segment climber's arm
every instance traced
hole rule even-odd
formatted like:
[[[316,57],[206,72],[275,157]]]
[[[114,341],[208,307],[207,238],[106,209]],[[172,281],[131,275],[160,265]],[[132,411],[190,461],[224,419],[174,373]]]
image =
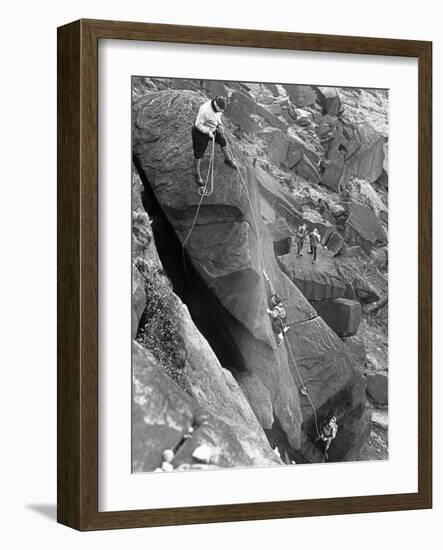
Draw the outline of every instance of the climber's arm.
[[[263,274],[268,287],[269,297],[269,298],[271,297],[275,294],[275,290],[272,283],[267,275],[265,271],[263,271]]]

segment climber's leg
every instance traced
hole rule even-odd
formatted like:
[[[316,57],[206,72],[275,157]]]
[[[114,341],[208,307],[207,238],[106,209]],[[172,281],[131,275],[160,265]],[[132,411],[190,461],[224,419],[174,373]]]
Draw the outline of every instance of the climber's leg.
[[[317,254],[317,248],[315,245],[313,248],[312,246],[313,255],[313,259],[312,261],[313,263],[316,262]]]
[[[233,159],[230,155],[228,151],[226,146],[222,146],[221,149],[222,152],[224,156],[224,160],[225,164],[226,164],[232,168],[237,169],[237,165]]]
[[[193,125],[192,132],[192,139],[194,155],[194,175],[197,185],[202,186],[203,182],[200,172],[200,161],[204,154],[206,150],[209,140],[209,136],[201,132]]]
[[[297,256],[301,256],[303,254],[301,253],[303,246],[303,239],[299,239],[297,243]]]
[[[227,146],[227,142],[222,132],[218,129],[217,130],[215,134],[215,142],[219,145],[220,145],[222,153],[223,153],[225,163],[236,170],[237,166],[235,162],[229,153]]]
[[[197,185],[202,186],[203,184],[204,183],[200,173],[200,165],[201,159],[197,158],[194,158],[194,173],[195,183],[196,181]]]

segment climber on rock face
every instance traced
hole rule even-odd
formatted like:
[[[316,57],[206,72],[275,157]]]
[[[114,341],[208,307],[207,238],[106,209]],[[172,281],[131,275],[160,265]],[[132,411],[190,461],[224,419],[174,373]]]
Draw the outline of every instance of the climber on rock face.
[[[295,238],[297,245],[297,256],[301,256],[303,247],[304,241],[307,235],[307,228],[306,224],[302,224],[304,225],[299,226],[296,232]]]
[[[313,228],[315,229],[309,234],[310,249],[308,253],[313,255],[312,263],[316,262],[317,254],[317,246],[320,242],[321,238],[319,233],[318,232],[317,228]]]
[[[324,423],[321,429],[321,438],[325,443],[324,460],[328,460],[328,451],[333,440],[336,436],[338,431],[337,417],[333,416],[325,423]]]
[[[278,295],[274,295],[272,300],[275,304],[271,310],[268,306],[267,311],[271,318],[272,328],[277,337],[277,344],[279,347],[282,343],[284,338],[284,334],[289,330],[289,327],[285,326],[286,312],[284,308],[281,300]]]
[[[266,310],[271,318],[271,324],[273,331],[277,337],[277,345],[280,346],[284,339],[284,335],[290,329],[285,324],[286,316],[286,312],[281,299],[275,291],[272,284],[265,271],[263,271],[264,276],[268,286],[269,298],[269,305]]]
[[[206,150],[209,141],[213,140],[220,145],[226,164],[235,169],[238,167],[229,154],[222,124],[221,119],[222,112],[227,108],[227,102],[225,98],[221,96],[216,96],[215,98],[202,104],[198,112],[192,131],[192,136],[194,155],[194,174],[196,183],[200,186],[204,185],[200,173],[200,162]]]

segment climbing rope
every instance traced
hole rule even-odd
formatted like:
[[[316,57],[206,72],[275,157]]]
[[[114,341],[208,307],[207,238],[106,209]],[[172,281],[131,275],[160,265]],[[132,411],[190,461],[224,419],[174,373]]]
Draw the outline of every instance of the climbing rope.
[[[203,187],[200,187],[198,191],[200,196],[200,198],[194,218],[189,231],[185,239],[182,244],[182,248],[183,264],[186,271],[185,254],[185,247],[192,233],[196,223],[202,203],[205,197],[212,195],[214,188],[214,171],[215,135],[212,139],[212,150],[205,183]],[[209,177],[211,174],[211,180],[210,185],[208,190]]]
[[[237,161],[238,172],[242,183],[246,192],[247,199],[249,204],[254,224],[256,237],[260,255],[262,266],[262,271],[266,270],[265,269],[264,257],[261,245],[257,222],[255,217],[251,199],[249,191],[247,186],[245,180],[242,175],[239,167],[239,163]],[[228,151],[231,156],[236,160],[233,152],[231,148],[228,140],[226,136],[225,136],[227,144]]]
[[[302,378],[289,341],[287,338],[285,333],[283,333],[283,337],[285,338],[290,355],[300,381],[302,394],[306,396],[312,408],[317,436],[321,438],[320,430],[319,429],[317,415],[315,407],[310,397],[309,392]],[[254,223],[256,236],[261,259],[263,273],[265,271],[264,258],[259,235],[258,228],[251,201],[250,194],[245,181],[241,173],[240,169],[238,169],[239,176],[245,189],[251,212]],[[232,157],[236,160],[227,138],[226,137],[227,143],[228,151]],[[239,166],[238,161],[236,166]]]
[[[316,412],[315,407],[310,397],[309,392],[303,380],[298,367],[294,356],[289,342],[285,334],[284,336],[288,345],[288,349],[290,353],[292,361],[295,367],[298,376],[302,385],[302,390],[305,390],[303,394],[307,397],[311,406],[313,411],[314,419],[317,435],[321,440],[321,436],[318,424],[317,416]]]

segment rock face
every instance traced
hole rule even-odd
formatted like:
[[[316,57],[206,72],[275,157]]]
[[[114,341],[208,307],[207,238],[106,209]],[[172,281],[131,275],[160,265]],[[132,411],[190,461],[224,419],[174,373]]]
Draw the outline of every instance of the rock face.
[[[174,454],[172,468],[191,469],[198,467],[199,461],[193,458],[194,451],[202,445],[208,446],[211,452],[207,467],[229,467],[271,465],[280,462],[268,446],[263,431],[261,441],[255,441],[253,454],[248,453],[248,444],[243,441],[235,426],[227,424],[225,420],[212,414],[195,399],[187,394],[159,368],[153,356],[135,341],[133,347],[133,421],[132,425],[133,453],[133,471],[138,472],[154,470],[162,466],[164,450],[172,450]]]
[[[193,322],[187,308],[172,291],[164,274],[166,284],[163,291],[168,293],[174,312],[174,321],[177,327],[179,353],[188,388],[188,394],[166,374],[154,356],[137,342],[133,341],[133,471],[147,471],[160,467],[162,463],[162,452],[173,448],[175,457],[172,463],[173,468],[201,468],[192,457],[194,450],[203,444],[214,450],[210,462],[204,467],[257,466],[273,465],[280,462],[269,446],[266,436],[242,390],[229,371],[222,368],[216,356]],[[139,333],[147,296],[145,290],[146,278],[154,271],[163,271],[152,232],[152,224],[141,203],[142,189],[140,179],[134,174],[133,183],[133,285],[132,316],[133,338]],[[267,407],[266,395],[258,394],[255,404],[256,412]],[[169,315],[165,309],[158,313],[163,316]],[[192,438],[188,435],[191,427],[193,431]]]
[[[315,92],[311,86],[299,85],[288,85],[290,84],[284,86],[290,100],[296,107],[303,107],[308,106],[314,104],[317,98]]]
[[[351,245],[360,245],[368,254],[372,247],[383,246],[387,244],[387,239],[386,234],[381,224],[372,210],[368,207],[358,203],[352,202],[349,207],[349,215],[345,224],[343,235],[347,243]]]
[[[201,202],[197,220],[190,235],[200,200],[193,178],[191,135],[190,130],[202,99],[196,92],[149,92],[134,105],[134,157],[147,187],[151,188],[174,233],[182,244],[186,241],[187,258],[192,267],[191,282],[197,290],[189,301],[192,316],[207,330],[207,337],[220,358],[222,365],[236,375],[256,416],[269,429],[272,405],[272,430],[278,426],[284,434],[290,449],[306,460],[319,460],[313,427],[314,415],[308,400],[299,394],[301,383],[297,372],[302,373],[317,412],[326,415],[337,405],[343,392],[350,397],[344,400],[339,412],[344,444],[336,444],[336,460],[354,456],[368,421],[364,413],[364,383],[359,369],[355,368],[345,345],[318,315],[295,285],[278,267],[269,233],[261,222],[257,178],[262,173],[248,164],[227,129],[228,142],[239,165],[238,173],[225,165],[219,152],[215,152],[214,193]],[[289,345],[278,347],[266,312],[268,291],[263,275],[263,269],[273,282],[275,289],[284,300],[287,311],[287,323],[291,328],[287,337]],[[266,115],[241,94],[233,93],[229,115],[233,123],[246,132],[255,132],[254,113],[279,127],[278,117]],[[202,163],[202,173],[207,173],[208,153]]]
[[[262,128],[270,125],[274,127],[286,130],[286,124],[280,118],[264,107],[261,106],[248,95],[241,92],[235,92],[231,95],[227,113],[227,115],[234,124],[243,132],[247,134],[255,134]]]
[[[382,175],[383,163],[385,157],[384,150],[384,137],[367,123],[356,126],[353,139],[358,143],[358,149],[354,155],[349,159],[348,168],[349,172],[358,177],[370,183],[374,182]]]
[[[367,386],[366,391],[375,402],[380,405],[388,405],[388,378],[386,373],[376,372],[378,373],[371,373],[366,375],[366,380]]]
[[[362,310],[361,305],[357,301],[344,298],[337,298],[333,300],[326,300],[319,302],[313,304],[317,312],[322,318],[334,331],[339,337],[347,337],[355,335],[359,327],[362,315]]]
[[[339,274],[333,262],[325,255],[318,259],[317,264],[312,264],[312,258],[307,252],[307,246],[305,245],[303,256],[297,257],[295,250],[289,254],[279,257],[278,261],[281,268],[307,299],[316,301],[325,300],[329,300],[344,296],[346,287],[346,283]]]
[[[278,256],[284,255],[289,253],[290,251],[293,233],[294,233],[287,223],[283,218],[279,218],[273,222],[265,224],[270,234],[271,238],[273,242],[275,255]]]
[[[344,238],[336,231],[332,231],[329,236],[326,242],[327,249],[334,254],[334,255],[339,253],[343,247],[344,243]]]
[[[337,116],[341,107],[341,103],[339,95],[336,88],[330,87],[317,87],[318,99],[323,108],[323,113],[328,114],[332,116]]]

